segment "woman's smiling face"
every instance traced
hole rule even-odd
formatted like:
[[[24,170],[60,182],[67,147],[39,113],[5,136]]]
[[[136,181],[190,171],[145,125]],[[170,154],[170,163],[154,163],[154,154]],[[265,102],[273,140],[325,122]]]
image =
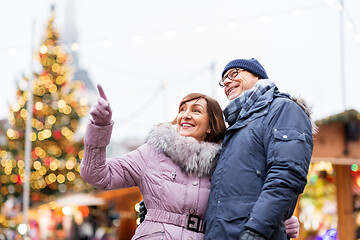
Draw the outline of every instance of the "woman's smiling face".
[[[180,135],[185,136],[189,136],[194,138],[199,141],[204,141],[211,130],[207,108],[207,104],[206,100],[202,98],[198,98],[184,103],[179,107],[179,112],[176,119],[177,125],[177,130]]]

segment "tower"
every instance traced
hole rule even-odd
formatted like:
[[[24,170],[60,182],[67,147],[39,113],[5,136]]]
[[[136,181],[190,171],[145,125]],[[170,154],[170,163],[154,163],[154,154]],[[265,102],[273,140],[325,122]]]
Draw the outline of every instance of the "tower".
[[[65,46],[67,50],[71,55],[72,59],[71,64],[74,68],[73,80],[80,80],[84,82],[87,91],[95,91],[96,93],[96,88],[91,80],[88,75],[88,72],[80,66],[80,59],[78,53],[78,32],[76,22],[76,5],[77,1],[71,0],[65,0],[65,14],[64,30],[61,36],[60,40]]]

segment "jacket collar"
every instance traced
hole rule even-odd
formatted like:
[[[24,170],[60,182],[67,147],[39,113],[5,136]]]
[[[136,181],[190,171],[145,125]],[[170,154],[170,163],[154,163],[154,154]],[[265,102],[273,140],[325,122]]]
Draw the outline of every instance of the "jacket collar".
[[[259,97],[257,100],[246,113],[242,116],[238,115],[236,122],[226,130],[230,131],[228,130],[238,129],[243,127],[247,125],[249,121],[251,121],[268,113],[268,109],[271,102],[277,97],[290,98],[290,95],[286,93],[282,93],[278,91],[276,87],[272,87]],[[242,121],[246,119],[248,119],[248,121]],[[251,115],[251,119],[249,118]]]
[[[273,87],[271,88],[258,98],[258,99],[254,104],[244,116],[245,117],[246,117],[253,113],[258,111],[263,108],[268,106],[274,99],[274,98],[278,97],[289,98],[290,100],[290,95],[286,93],[279,92],[277,89],[277,87]]]
[[[264,108],[270,105],[274,98],[279,97],[283,97],[290,98],[288,94],[279,92],[277,89],[277,87],[275,86],[266,91],[264,94],[262,94],[246,113],[241,117],[243,118],[247,118],[247,117],[255,112],[258,112],[259,110]]]
[[[261,96],[262,96],[268,91],[273,88],[275,92],[278,92],[275,83],[267,79],[259,79],[256,83],[251,89],[245,91],[240,95],[234,99],[230,101],[227,107],[223,111],[225,120],[230,126],[234,124],[238,119],[242,119],[245,116],[249,114],[248,113]]]
[[[169,123],[162,123],[152,128],[149,133],[146,142],[155,146],[159,150],[163,152],[172,159],[172,161],[178,165],[189,175],[196,174],[200,176],[207,175],[211,175],[215,168],[217,163],[218,155],[221,145],[216,143],[206,142],[200,142],[193,138],[181,136],[176,130],[176,125],[172,125]]]

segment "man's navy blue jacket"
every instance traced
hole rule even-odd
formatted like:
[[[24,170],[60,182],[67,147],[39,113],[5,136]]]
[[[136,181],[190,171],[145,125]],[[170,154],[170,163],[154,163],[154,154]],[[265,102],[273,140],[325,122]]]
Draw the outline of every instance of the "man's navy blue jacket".
[[[271,88],[256,101],[245,116],[238,120],[227,129],[217,166],[211,180],[211,189],[208,206],[205,218],[205,239],[212,240],[238,239],[242,231],[247,228],[259,233],[267,239],[278,240],[287,239],[285,228],[283,221],[292,215],[297,201],[298,195],[302,193],[307,181],[307,174],[313,148],[312,129],[311,121],[305,111],[286,94],[273,92],[275,88]]]

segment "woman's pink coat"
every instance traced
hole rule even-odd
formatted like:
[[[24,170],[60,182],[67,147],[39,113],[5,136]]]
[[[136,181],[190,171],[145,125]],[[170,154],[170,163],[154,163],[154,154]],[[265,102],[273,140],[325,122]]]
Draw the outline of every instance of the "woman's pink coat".
[[[207,142],[199,142],[192,138],[180,136],[171,124],[160,124],[151,130],[145,144],[133,151],[120,157],[106,159],[106,147],[109,143],[112,130],[112,126],[98,126],[89,123],[84,140],[85,146],[85,154],[81,164],[81,176],[86,182],[99,189],[116,189],[134,186],[138,186],[143,197],[148,212],[144,222],[139,225],[132,239],[203,239],[204,235],[177,225],[186,223],[186,215],[190,213],[198,215],[203,219],[206,210],[210,188],[210,176],[216,164],[216,156],[221,145]]]

